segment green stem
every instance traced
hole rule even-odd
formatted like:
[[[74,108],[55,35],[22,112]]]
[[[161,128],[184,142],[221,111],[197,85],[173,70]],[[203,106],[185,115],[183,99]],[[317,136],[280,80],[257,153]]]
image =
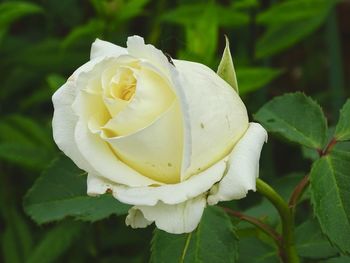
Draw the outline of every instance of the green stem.
[[[276,208],[280,216],[282,223],[282,238],[283,236],[282,245],[282,251],[280,251],[280,255],[284,263],[299,263],[300,261],[295,247],[294,240],[294,220],[293,215],[287,204],[279,194],[270,186],[266,183],[260,179],[257,179],[256,186],[257,184],[257,191],[267,198]]]

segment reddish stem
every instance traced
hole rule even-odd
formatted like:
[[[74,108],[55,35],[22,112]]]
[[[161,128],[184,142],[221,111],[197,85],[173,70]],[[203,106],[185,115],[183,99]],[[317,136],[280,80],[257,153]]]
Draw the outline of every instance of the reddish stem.
[[[235,211],[231,209],[226,207],[222,207],[225,211],[227,213],[230,215],[240,219],[248,222],[258,227],[265,233],[274,239],[276,243],[278,246],[279,248],[281,245],[282,237],[270,226],[264,223],[260,220],[256,218],[246,215],[242,214],[241,212]]]
[[[321,157],[327,155],[333,148],[336,144],[337,142],[336,138],[333,137],[330,141],[325,148],[326,149],[320,150],[318,150],[319,156]]]
[[[298,202],[305,190],[309,183],[309,175],[307,175],[303,177],[303,178],[298,184],[293,191],[289,200],[289,208],[293,210],[294,210]]]
[[[289,200],[289,206],[293,211],[297,204],[297,203],[304,192],[309,183],[309,175],[306,175],[298,184],[293,191],[291,196]],[[337,142],[336,138],[333,137],[329,142],[326,147],[322,150],[323,149],[317,149],[317,151],[320,157],[322,157],[330,153],[330,152],[336,144]]]

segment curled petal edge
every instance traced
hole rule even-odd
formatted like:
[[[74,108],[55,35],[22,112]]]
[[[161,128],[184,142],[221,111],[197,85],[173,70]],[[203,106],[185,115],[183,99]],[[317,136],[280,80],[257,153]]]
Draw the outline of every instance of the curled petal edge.
[[[111,190],[115,198],[124,203],[142,206],[154,206],[160,201],[166,204],[172,205],[181,203],[186,201],[208,191],[213,185],[221,179],[225,171],[227,159],[226,157],[209,168],[183,182],[176,184],[170,184],[158,186],[136,187],[130,187],[123,185],[113,183],[105,179],[90,173],[88,176],[87,185],[87,194],[93,196],[104,194],[107,190]]]
[[[91,47],[90,55],[90,59],[94,59],[98,57],[103,57],[107,56],[112,57],[110,56],[118,57],[118,56],[127,54],[127,49],[106,41],[101,40],[97,38],[93,43]]]
[[[235,146],[229,156],[227,171],[222,180],[217,184],[211,188],[208,198],[208,205],[214,205],[221,201],[237,200],[238,199],[244,198],[249,190],[256,191],[256,179],[259,175],[259,163],[260,155],[264,142],[267,142],[267,132],[260,124],[251,122],[245,134]]]

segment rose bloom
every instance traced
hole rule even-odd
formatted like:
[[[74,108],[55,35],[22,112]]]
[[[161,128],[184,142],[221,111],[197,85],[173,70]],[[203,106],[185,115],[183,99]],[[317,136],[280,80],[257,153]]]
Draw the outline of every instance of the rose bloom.
[[[260,153],[267,134],[263,127],[256,123],[249,123],[245,106],[235,90],[207,66],[197,63],[180,60],[170,60],[162,52],[151,45],[145,45],[143,38],[136,36],[128,37],[127,49],[98,39],[92,44],[90,61],[78,68],[67,81],[53,96],[54,111],[53,124],[54,139],[60,149],[74,161],[76,165],[87,172],[87,193],[92,196],[112,192],[113,196],[121,202],[133,205],[126,218],[126,224],[134,228],[146,227],[154,221],[158,228],[171,233],[192,232],[198,224],[206,205],[245,197],[248,190],[254,190],[258,173]]]

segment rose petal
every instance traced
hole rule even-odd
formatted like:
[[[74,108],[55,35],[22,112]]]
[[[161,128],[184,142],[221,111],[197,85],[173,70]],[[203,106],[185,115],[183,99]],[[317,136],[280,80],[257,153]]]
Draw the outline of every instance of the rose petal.
[[[207,202],[212,206],[220,201],[226,201],[236,199],[240,199],[246,196],[247,192],[251,190],[255,191],[256,187],[256,179],[259,174],[259,160],[262,147],[267,140],[267,132],[259,123],[250,123],[248,129],[244,135],[234,148],[229,157],[227,173],[223,178],[216,186],[212,188]]]
[[[171,106],[175,98],[175,96],[168,84],[163,78],[147,68],[142,68],[138,73],[134,73],[137,79],[137,84],[135,94],[131,101],[122,111],[109,121],[104,128],[108,129],[114,132],[116,135],[121,136],[130,134],[145,127],[150,124]]]
[[[60,150],[62,150],[65,154],[71,158],[78,167],[84,170],[90,171],[94,170],[82,155],[78,149],[74,139],[74,131],[77,120],[78,122],[78,117],[75,115],[71,106],[74,100],[75,96],[75,87],[73,81],[68,81],[56,91],[52,98],[54,107],[54,113],[52,123],[53,133],[53,137]]]
[[[182,179],[184,179],[184,173],[191,164],[192,147],[191,126],[191,121],[189,115],[189,101],[190,97],[187,97],[185,93],[185,89],[191,87],[184,87],[180,80],[180,75],[176,68],[169,62],[167,58],[162,51],[149,44],[147,46],[144,42],[143,38],[138,36],[133,36],[128,38],[127,45],[127,49],[130,55],[140,58],[144,60],[142,63],[144,66],[148,66],[154,69],[166,79],[170,82],[168,83],[175,93],[180,104],[180,108],[182,113],[182,118],[184,133],[183,139],[184,147],[183,153],[181,175]],[[191,70],[187,73],[190,74]]]
[[[185,145],[184,153],[188,153],[189,161],[184,161],[184,169],[182,175],[182,181],[196,173],[198,169],[205,169],[228,154],[232,149],[233,145],[240,139],[248,127],[248,118],[245,106],[235,91],[213,71],[204,65],[196,63],[184,61],[174,60],[175,66],[178,72],[179,84],[185,95],[187,105],[183,105],[182,110],[185,117],[184,121],[189,123],[184,125],[185,129],[185,139],[188,134],[192,137]]]
[[[129,214],[126,219],[126,224],[131,226],[134,228],[146,227],[150,222],[155,222],[156,226],[160,229],[165,231],[169,233],[177,234],[186,233],[192,232],[198,225],[202,216],[206,203],[205,195],[198,196],[182,203],[174,205],[168,205],[161,202],[154,206],[135,206],[129,210]],[[143,221],[141,216],[142,214],[144,219]]]
[[[168,111],[163,114],[154,122],[151,125],[132,134],[125,136],[114,137],[105,139],[111,146],[120,159],[128,165],[144,175],[155,180],[166,183],[176,183],[180,181],[180,176],[182,152],[182,133],[181,116],[178,104],[174,102]]]
[[[96,39],[93,43],[91,47],[90,55],[90,59],[94,59],[98,57],[106,57],[104,56],[113,57],[117,57],[124,54],[127,54],[127,49],[116,45],[109,42],[98,39]]]
[[[67,156],[71,158],[78,167],[86,171],[95,172],[91,165],[89,163],[82,155],[77,147],[74,137],[75,130],[75,126],[78,120],[78,117],[73,110],[72,105],[78,93],[78,90],[76,81],[80,75],[90,71],[102,60],[100,59],[95,59],[86,63],[77,69],[69,78],[66,83],[55,92],[52,98],[54,109],[54,113],[52,123],[53,133],[53,137],[60,150],[62,150]]]
[[[79,150],[86,160],[89,160],[90,165],[93,167],[97,174],[99,174],[111,181],[118,183],[127,185],[132,187],[159,184],[159,183],[140,174],[119,160],[107,144],[107,143],[102,140],[98,134],[94,134],[89,130],[84,120],[78,120],[75,130],[75,140]]]
[[[130,36],[132,37],[128,37],[127,44],[127,50],[129,54],[137,58],[139,58],[147,61],[150,63],[162,73],[168,79],[170,79],[170,71],[169,71],[172,66],[169,62],[166,57],[161,50],[157,49],[153,45],[149,44],[146,45],[143,38],[139,36]]]
[[[109,189],[113,191],[113,196],[120,201],[127,204],[152,206],[156,204],[160,201],[167,204],[178,204],[206,192],[217,182],[221,179],[226,168],[226,159],[223,159],[204,171],[191,177],[186,181],[176,184],[170,184],[158,186],[140,187],[135,187],[133,188],[116,184],[110,181],[108,181],[97,175],[91,173],[88,175],[87,190],[88,194],[93,196],[103,194]]]
[[[133,206],[130,210],[129,208],[128,214],[126,218],[125,223],[133,228],[144,228],[153,223],[153,221],[150,221],[146,219],[140,210],[134,207]]]

